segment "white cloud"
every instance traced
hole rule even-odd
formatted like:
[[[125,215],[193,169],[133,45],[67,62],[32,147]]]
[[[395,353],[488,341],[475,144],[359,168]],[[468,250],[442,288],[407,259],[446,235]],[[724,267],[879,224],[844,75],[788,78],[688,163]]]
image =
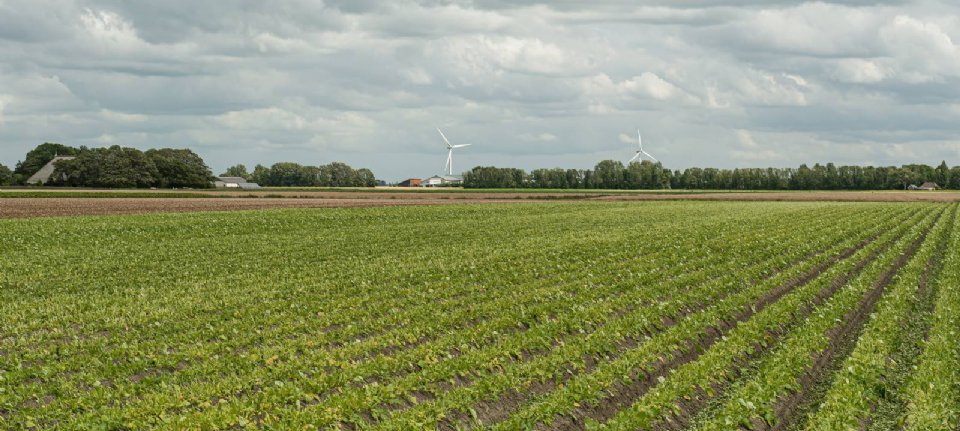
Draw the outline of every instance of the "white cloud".
[[[7,105],[11,103],[12,97],[6,95],[0,94],[0,124],[4,124],[4,116]]]
[[[116,13],[105,10],[94,10],[87,7],[80,16],[81,24],[86,33],[105,50],[131,50],[144,45],[132,24]]]
[[[427,54],[434,60],[433,66],[442,65],[449,68],[451,77],[462,84],[471,85],[481,84],[486,80],[502,78],[509,74],[527,74],[555,76],[573,76],[580,75],[590,70],[592,62],[591,58],[580,53],[569,53],[559,45],[536,38],[523,38],[508,36],[497,36],[478,35],[463,37],[453,37],[428,44]]]
[[[664,80],[655,74],[649,72],[645,72],[640,75],[627,80],[618,84],[619,88],[623,91],[629,93],[640,94],[660,100],[666,100],[672,98],[680,92],[674,85]]]
[[[886,67],[882,65],[877,61],[854,58],[848,59],[840,59],[836,64],[833,76],[837,79],[843,82],[856,83],[877,83],[887,78],[892,72]]]
[[[880,30],[880,36],[885,46],[898,62],[900,76],[910,82],[939,81],[948,76],[960,76],[960,49],[943,29],[935,23],[918,19],[907,15],[898,15],[887,25]]]
[[[552,142],[557,141],[558,137],[552,133],[547,132],[543,132],[538,134],[524,133],[519,135],[520,139],[527,141]]]
[[[751,131],[741,129],[736,131],[737,139],[739,143],[739,148],[731,150],[731,155],[734,159],[742,162],[770,164],[784,159],[784,156],[774,149],[764,146],[756,142]]]
[[[405,69],[400,72],[403,77],[408,81],[413,84],[420,85],[428,85],[433,83],[433,77],[424,68],[416,67],[412,68]]]
[[[148,117],[146,115],[138,114],[134,114],[114,111],[106,109],[102,109],[99,114],[106,120],[123,123],[138,123],[147,121]]]
[[[310,125],[311,121],[298,114],[276,107],[270,107],[268,108],[254,109],[239,111],[233,111],[225,113],[216,117],[215,121],[225,127],[233,129],[256,129],[269,130],[273,129],[284,130],[302,130],[306,128]]]
[[[289,53],[297,51],[306,51],[309,46],[306,42],[298,39],[280,37],[268,32],[263,32],[253,37],[253,41],[259,52],[266,54],[269,53]]]
[[[780,106],[804,106],[808,104],[807,94],[811,89],[810,85],[802,78],[784,73],[776,74],[755,70],[750,70],[741,77],[734,85],[742,97],[745,103],[755,105]]]
[[[875,28],[886,12],[883,8],[870,9],[818,2],[813,2],[784,8],[772,7],[764,8],[757,11],[747,11],[748,17],[736,25],[739,31],[738,37],[748,41],[752,44],[775,50],[813,55],[856,55],[868,53],[874,48]]]

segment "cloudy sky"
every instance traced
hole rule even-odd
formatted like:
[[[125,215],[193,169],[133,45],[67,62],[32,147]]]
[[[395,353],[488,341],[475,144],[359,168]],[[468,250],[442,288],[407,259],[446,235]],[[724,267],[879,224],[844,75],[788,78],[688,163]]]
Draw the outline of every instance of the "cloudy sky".
[[[217,173],[229,165],[294,161],[309,165],[340,161],[370,169],[388,181],[440,172],[447,154],[435,128],[440,126],[453,142],[475,144],[454,156],[457,171],[481,165],[523,167],[589,167],[604,158],[630,159],[636,128],[643,129],[645,148],[671,168],[699,167],[784,166],[830,161],[855,164],[960,163],[960,8],[951,1],[847,1],[842,4],[738,0],[635,1],[407,0],[255,0],[134,2],[123,0],[0,0],[0,163],[12,166],[31,148],[45,141],[87,146],[188,147],[200,153]]]

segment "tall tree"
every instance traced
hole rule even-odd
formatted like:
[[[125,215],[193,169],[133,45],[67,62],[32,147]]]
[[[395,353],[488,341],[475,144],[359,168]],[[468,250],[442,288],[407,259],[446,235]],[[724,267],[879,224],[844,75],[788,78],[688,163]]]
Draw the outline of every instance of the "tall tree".
[[[247,170],[246,166],[242,164],[238,164],[229,168],[223,173],[219,176],[224,177],[238,177],[243,178],[247,180],[251,180],[251,174]]]
[[[378,184],[375,175],[370,169],[362,168],[358,170],[357,169],[356,173],[360,183],[358,186],[367,187],[374,187]]]
[[[254,170],[250,176],[249,180],[255,183],[262,185],[268,185],[269,178],[270,174],[270,168],[260,164],[257,164],[254,169]]]
[[[213,180],[211,171],[200,157],[189,149],[165,149],[150,149],[144,154],[152,161],[158,172],[156,186],[163,188],[181,188],[185,187],[196,188],[210,188]]]
[[[159,171],[149,156],[137,149],[114,146],[107,148],[84,149],[72,160],[64,160],[58,163],[53,178],[64,178],[56,181],[59,184],[81,187],[121,188],[145,188],[157,185],[160,177]]]
[[[619,189],[623,187],[624,169],[622,162],[614,160],[605,160],[598,163],[594,169],[597,188],[606,189]]]
[[[950,183],[951,176],[951,172],[945,161],[942,161],[940,165],[936,168],[936,172],[935,181],[941,187],[947,187]]]
[[[13,172],[6,166],[0,163],[0,186],[7,186],[12,184],[13,180]]]

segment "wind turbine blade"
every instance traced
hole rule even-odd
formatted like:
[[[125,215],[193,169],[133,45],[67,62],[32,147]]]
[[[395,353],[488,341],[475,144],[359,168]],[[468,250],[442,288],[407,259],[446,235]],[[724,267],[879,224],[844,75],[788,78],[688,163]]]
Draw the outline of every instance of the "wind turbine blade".
[[[638,145],[640,150],[642,151],[642,139],[639,128],[638,131]]]
[[[461,144],[457,145],[453,145],[452,148],[459,148],[471,146],[473,144]]]
[[[645,153],[647,152],[641,150],[643,154],[650,158],[651,159],[656,162],[660,162],[658,160],[648,153]]]
[[[634,162],[635,161],[639,158],[641,154],[639,152],[637,153],[636,153],[634,157],[629,160],[628,163]]]
[[[452,147],[451,143],[449,141],[438,127],[437,130],[448,147]]]

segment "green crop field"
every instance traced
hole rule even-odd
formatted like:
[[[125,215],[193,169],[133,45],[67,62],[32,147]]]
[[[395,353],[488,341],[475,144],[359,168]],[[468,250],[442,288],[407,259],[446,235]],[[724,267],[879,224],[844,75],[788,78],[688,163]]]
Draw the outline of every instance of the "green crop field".
[[[957,204],[887,203],[684,202],[612,203],[558,202],[503,205],[462,205],[0,220],[0,429],[72,430],[217,429],[547,430],[732,429],[833,430],[866,429],[956,430],[960,423],[960,230]]]

